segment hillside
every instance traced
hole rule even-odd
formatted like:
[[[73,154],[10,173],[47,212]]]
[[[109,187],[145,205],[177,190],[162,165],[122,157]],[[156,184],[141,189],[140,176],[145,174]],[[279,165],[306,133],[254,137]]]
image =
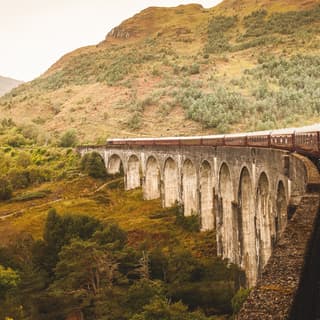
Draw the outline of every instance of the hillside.
[[[102,142],[108,136],[147,136],[205,134],[303,125],[319,121],[320,103],[319,89],[320,83],[320,0],[226,0],[219,5],[210,9],[195,4],[170,8],[150,7],[111,30],[103,41],[95,46],[81,48],[62,57],[43,76],[21,86],[0,99],[1,118],[11,118],[17,123],[28,123],[40,128],[46,128],[53,138],[59,135],[67,129],[76,129],[82,142]]]
[[[18,86],[24,82],[16,80],[9,78],[0,76],[0,96],[1,96],[10,91],[14,88]]]
[[[2,286],[0,305],[0,319],[74,319],[70,315],[73,310],[82,310],[85,319],[112,319],[116,320],[149,319],[204,320],[226,320],[232,312],[231,300],[239,286],[239,280],[242,273],[234,265],[230,265],[216,257],[215,232],[198,232],[199,226],[195,219],[182,218],[176,208],[162,209],[159,200],[143,201],[142,189],[124,192],[122,178],[108,181],[97,180],[86,176],[79,176],[59,181],[50,182],[15,192],[14,197],[9,201],[0,202],[0,261],[1,279],[8,279],[12,281]],[[101,280],[97,284],[99,294],[95,293],[90,285],[84,285],[93,265]],[[151,304],[156,297],[159,302],[153,309],[160,316],[142,317],[145,306]],[[77,243],[63,263],[62,249]],[[144,268],[143,259],[148,259],[147,276]],[[58,268],[63,264],[64,277],[59,273]],[[163,317],[170,312],[174,317]],[[108,285],[107,279],[112,279],[112,285]],[[139,318],[133,315],[142,313]],[[81,270],[81,274],[77,273],[76,269]]]

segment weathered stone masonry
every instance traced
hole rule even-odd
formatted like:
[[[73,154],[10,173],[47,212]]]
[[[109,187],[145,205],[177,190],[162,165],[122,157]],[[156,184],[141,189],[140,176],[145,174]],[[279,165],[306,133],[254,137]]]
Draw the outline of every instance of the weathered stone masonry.
[[[115,147],[84,147],[78,148],[82,155],[87,152],[96,151],[100,153],[104,160],[109,174],[119,172],[122,163],[125,179],[125,186],[127,190],[142,186],[145,199],[152,199],[161,198],[163,206],[168,207],[173,205],[176,201],[184,206],[184,215],[199,214],[202,230],[209,230],[216,229],[218,249],[218,254],[241,266],[246,272],[248,285],[253,286],[267,263],[276,244],[285,230],[287,223],[287,212],[288,204],[292,207],[297,205],[305,193],[307,182],[307,172],[303,161],[285,151],[269,149],[229,147],[133,146]]]
[[[304,162],[307,173],[307,179],[306,192],[302,197],[292,218],[288,221],[287,226],[277,244],[255,287],[250,294],[242,309],[236,319],[243,320],[282,320],[286,319],[295,320],[310,320],[319,319],[320,315],[319,299],[320,269],[320,219],[319,210],[320,198],[319,194],[320,180],[319,173],[310,161],[300,156],[296,156],[298,161]]]

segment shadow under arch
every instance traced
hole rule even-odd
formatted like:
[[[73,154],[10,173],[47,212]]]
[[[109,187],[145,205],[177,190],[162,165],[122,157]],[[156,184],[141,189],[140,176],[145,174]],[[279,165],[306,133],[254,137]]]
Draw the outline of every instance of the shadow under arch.
[[[218,195],[218,203],[217,226],[217,237],[219,244],[219,254],[224,258],[228,259],[234,263],[240,263],[239,254],[238,227],[239,223],[238,218],[238,214],[236,206],[234,204],[234,190],[232,182],[231,175],[229,167],[226,163],[223,163],[220,168],[219,174]]]
[[[198,213],[198,207],[197,184],[197,176],[196,169],[192,161],[188,159],[186,159],[183,164],[182,171],[182,190],[184,210],[184,214],[185,216],[189,216],[195,213]]]
[[[254,196],[251,178],[249,172],[249,170],[245,167],[243,167],[240,177],[239,189],[238,193],[239,215],[239,241],[240,245],[241,267],[245,270],[247,283],[249,287],[253,286],[255,284],[257,277],[257,261],[256,238],[256,220],[254,202]]]
[[[137,188],[139,188],[141,185],[140,163],[139,158],[135,155],[134,154],[129,157],[127,165],[126,180],[126,189],[129,190]]]
[[[212,173],[212,169],[210,163],[206,160],[204,160],[201,165],[200,170],[200,197],[201,219],[201,230],[214,230],[214,224],[213,201],[213,192]]]
[[[166,159],[164,166],[164,206],[166,207],[170,207],[174,205],[178,200],[179,202],[179,186],[178,167],[177,163],[170,157]]]
[[[107,167],[107,171],[108,175],[117,176],[123,176],[124,174],[124,169],[123,162],[121,158],[118,154],[112,154],[110,158],[109,156]]]
[[[160,198],[160,171],[158,163],[155,157],[154,156],[150,156],[147,160],[146,165],[145,181],[144,192],[144,198],[147,200],[151,200]]]
[[[256,243],[258,262],[258,272],[261,273],[263,268],[266,264],[271,254],[273,246],[272,234],[271,230],[272,224],[271,210],[270,199],[270,187],[269,180],[266,173],[262,172],[260,175],[258,182],[256,196]]]
[[[285,189],[283,181],[279,180],[277,187],[276,208],[276,214],[274,222],[275,226],[275,237],[276,237],[275,241],[278,241],[287,224],[288,218],[288,206]]]

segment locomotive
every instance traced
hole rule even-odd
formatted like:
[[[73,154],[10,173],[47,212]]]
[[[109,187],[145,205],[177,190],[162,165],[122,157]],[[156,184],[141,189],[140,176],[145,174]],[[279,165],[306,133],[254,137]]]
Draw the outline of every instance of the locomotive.
[[[213,147],[224,146],[247,147],[272,148],[277,149],[281,149],[304,154],[313,158],[320,159],[320,124],[315,124],[315,125],[298,128],[281,129],[269,131],[262,131],[234,134],[216,135],[200,136],[178,137],[142,138],[107,139],[107,145],[114,146],[208,146]]]

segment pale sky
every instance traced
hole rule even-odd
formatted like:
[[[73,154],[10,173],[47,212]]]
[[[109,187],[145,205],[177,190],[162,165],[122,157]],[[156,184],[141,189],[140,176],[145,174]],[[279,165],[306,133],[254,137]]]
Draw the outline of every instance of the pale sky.
[[[20,80],[29,81],[43,73],[64,54],[82,46],[96,44],[102,41],[111,29],[136,13],[150,6],[176,6],[180,4],[199,3],[207,9],[214,6],[222,0],[111,0],[0,0],[0,75],[14,78]]]

